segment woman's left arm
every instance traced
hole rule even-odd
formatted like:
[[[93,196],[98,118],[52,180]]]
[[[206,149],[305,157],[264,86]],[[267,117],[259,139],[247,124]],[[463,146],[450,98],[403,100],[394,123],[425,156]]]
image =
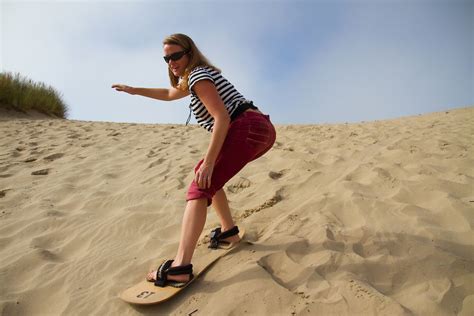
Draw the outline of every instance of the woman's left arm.
[[[210,169],[209,181],[206,181],[208,173],[204,170],[202,177],[198,176],[196,181],[200,187],[210,187],[210,176],[212,176],[212,171],[218,155],[222,147],[227,134],[230,122],[230,117],[226,108],[216,89],[215,85],[210,80],[200,80],[194,84],[193,88],[195,92],[208,111],[214,119],[214,124],[211,139],[202,167],[207,168],[208,172]]]

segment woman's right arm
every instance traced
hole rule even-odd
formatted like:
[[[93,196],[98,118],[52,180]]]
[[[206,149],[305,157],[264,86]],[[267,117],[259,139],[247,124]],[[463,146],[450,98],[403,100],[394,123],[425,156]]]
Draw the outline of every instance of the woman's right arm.
[[[166,101],[170,101],[179,99],[187,96],[190,94],[189,91],[183,91],[172,87],[168,89],[166,88],[137,88],[119,84],[115,84],[111,86],[118,91],[123,91],[133,95],[140,95],[151,98]]]

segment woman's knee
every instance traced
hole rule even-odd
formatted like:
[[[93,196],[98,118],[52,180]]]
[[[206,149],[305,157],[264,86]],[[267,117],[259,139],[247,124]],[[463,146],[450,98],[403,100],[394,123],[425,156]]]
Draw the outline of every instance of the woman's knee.
[[[194,180],[193,180],[190,185],[186,194],[186,201],[188,201],[198,199],[203,199],[203,198],[207,199],[207,206],[209,206],[212,204],[212,200],[215,193],[212,188],[208,189],[202,189],[198,188],[198,187]]]

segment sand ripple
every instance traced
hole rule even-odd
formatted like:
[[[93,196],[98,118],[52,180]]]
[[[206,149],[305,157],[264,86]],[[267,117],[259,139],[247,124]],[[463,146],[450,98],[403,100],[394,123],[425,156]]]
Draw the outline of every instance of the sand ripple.
[[[193,168],[208,148],[209,134],[196,126],[136,124],[55,120],[15,119],[0,121],[0,285],[0,310],[3,315],[92,315],[188,314],[198,309],[198,314],[311,315],[318,314],[365,315],[468,315],[474,313],[474,168],[474,107],[390,120],[351,124],[277,126],[277,142],[270,152],[244,169],[225,186],[235,220],[247,228],[249,242],[241,250],[222,259],[183,295],[157,307],[134,308],[118,300],[118,293],[144,276],[147,270],[163,258],[174,256],[178,244],[186,190],[193,177]],[[205,230],[218,225],[218,218],[211,208]]]

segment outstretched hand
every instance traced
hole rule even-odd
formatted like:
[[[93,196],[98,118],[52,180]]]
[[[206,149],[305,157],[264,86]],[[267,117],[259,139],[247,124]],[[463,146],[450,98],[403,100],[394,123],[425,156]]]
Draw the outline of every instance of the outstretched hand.
[[[120,84],[115,84],[111,85],[113,86],[111,87],[116,89],[116,91],[121,91],[134,95],[135,93],[133,91],[134,88],[126,85]]]

